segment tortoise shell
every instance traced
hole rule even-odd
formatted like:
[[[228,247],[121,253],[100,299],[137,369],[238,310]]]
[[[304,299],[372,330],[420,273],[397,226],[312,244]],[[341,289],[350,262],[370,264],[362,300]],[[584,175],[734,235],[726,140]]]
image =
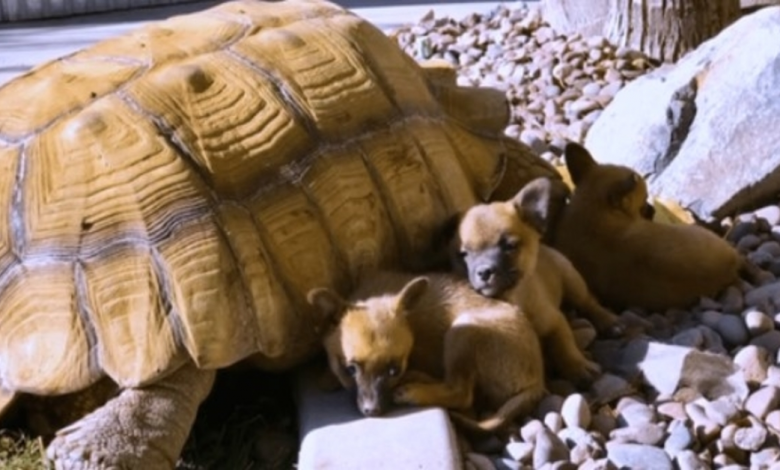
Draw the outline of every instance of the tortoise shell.
[[[304,300],[307,290],[324,285],[345,292],[364,269],[395,267],[423,254],[430,231],[456,212],[490,196],[504,197],[535,176],[557,177],[551,166],[501,134],[508,121],[508,107],[500,91],[456,87],[453,73],[417,64],[377,28],[335,4],[311,0],[266,3],[248,0],[226,3],[208,10],[159,22],[40,66],[0,88],[0,292],[0,389],[48,395],[80,390],[106,375],[125,388],[150,383],[191,359],[200,367],[221,368],[252,355],[266,368],[287,368],[318,351],[322,321]]]

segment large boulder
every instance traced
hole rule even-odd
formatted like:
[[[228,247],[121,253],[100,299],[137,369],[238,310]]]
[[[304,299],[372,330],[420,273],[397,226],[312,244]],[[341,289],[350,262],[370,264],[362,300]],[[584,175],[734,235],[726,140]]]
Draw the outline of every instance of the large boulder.
[[[780,7],[767,7],[744,17],[681,59],[677,64],[664,66],[634,81],[619,92],[592,127],[586,139],[586,145],[600,162],[629,165],[642,174],[649,174],[650,190],[654,195],[675,200],[695,211],[701,218],[720,217],[763,201],[780,190],[780,42]]]

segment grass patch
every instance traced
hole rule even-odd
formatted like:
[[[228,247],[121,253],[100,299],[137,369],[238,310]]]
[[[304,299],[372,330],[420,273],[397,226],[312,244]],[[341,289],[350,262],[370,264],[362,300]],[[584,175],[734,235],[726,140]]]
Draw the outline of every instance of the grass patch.
[[[298,448],[298,435],[295,408],[288,374],[273,374],[256,371],[220,371],[213,391],[201,406],[195,423],[177,465],[177,470],[289,470],[295,468]],[[0,429],[0,470],[46,470],[44,439],[31,437],[14,429]]]
[[[39,438],[32,438],[22,434],[12,433],[9,431],[0,430],[0,470],[40,470],[45,469],[44,456],[44,448],[43,441]]]

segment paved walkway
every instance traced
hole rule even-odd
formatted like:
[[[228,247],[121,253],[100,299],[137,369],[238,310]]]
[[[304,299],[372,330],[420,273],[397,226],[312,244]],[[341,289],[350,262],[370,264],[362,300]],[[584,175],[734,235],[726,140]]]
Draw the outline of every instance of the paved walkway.
[[[0,24],[0,85],[38,63],[68,54],[105,38],[123,33],[150,21],[166,18],[173,15],[192,12],[218,4],[221,1],[209,0],[195,3],[80,16],[72,18],[19,23]],[[486,12],[492,10],[500,3],[513,3],[491,1],[434,3],[420,4],[414,0],[342,0],[337,2],[385,29],[389,29],[414,22],[432,9],[439,13],[459,18],[473,12]],[[394,6],[375,6],[389,3]]]

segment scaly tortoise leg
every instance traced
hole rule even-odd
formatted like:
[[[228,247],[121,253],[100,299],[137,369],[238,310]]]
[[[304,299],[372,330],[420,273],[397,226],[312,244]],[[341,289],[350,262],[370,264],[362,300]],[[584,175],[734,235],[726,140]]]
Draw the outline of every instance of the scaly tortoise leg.
[[[86,470],[123,469],[168,470],[173,469],[193,425],[199,405],[209,393],[214,383],[215,371],[198,369],[192,364],[187,364],[166,378],[143,388],[126,389],[99,408],[73,424],[59,431],[47,449],[47,457],[52,460],[56,470]]]

